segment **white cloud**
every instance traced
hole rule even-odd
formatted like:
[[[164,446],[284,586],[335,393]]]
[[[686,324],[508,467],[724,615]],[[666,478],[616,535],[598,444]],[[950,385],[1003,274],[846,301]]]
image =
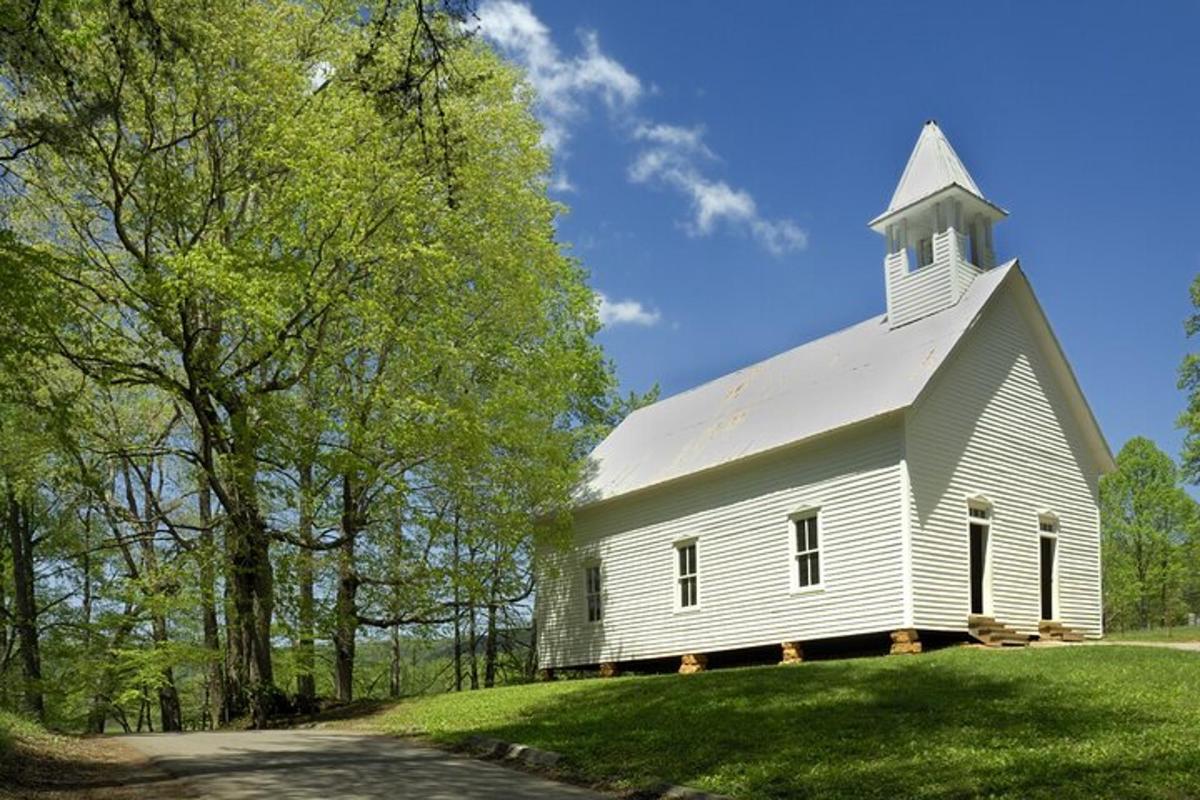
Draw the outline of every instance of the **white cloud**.
[[[770,252],[775,255],[781,255],[793,251],[805,249],[808,244],[808,233],[793,222],[785,219],[772,221],[760,219],[756,219],[751,222],[750,229],[755,238]]]
[[[576,188],[566,171],[560,170],[551,175],[548,182],[548,188],[552,191],[563,193],[574,192]]]
[[[638,126],[633,138],[646,144],[629,168],[629,178],[636,183],[657,182],[675,188],[690,200],[694,218],[687,228],[690,234],[697,236],[710,235],[721,221],[745,230],[769,252],[778,256],[807,247],[807,233],[791,220],[769,220],[761,217],[753,196],[745,190],[732,187],[724,181],[709,178],[701,170],[702,163],[717,160],[715,155],[703,140],[703,129],[657,124]]]
[[[639,78],[617,61],[603,52],[595,31],[580,32],[581,53],[565,57],[553,41],[549,30],[525,3],[514,0],[485,0],[478,12],[481,33],[503,53],[523,66],[537,95],[538,112],[544,127],[543,141],[562,162],[572,126],[584,115],[589,99],[598,98],[639,148],[629,168],[628,178],[635,183],[660,185],[679,191],[691,204],[692,218],[685,227],[691,236],[708,236],[721,226],[747,233],[771,254],[780,255],[806,248],[808,235],[797,223],[787,219],[769,219],[761,216],[754,197],[746,190],[710,176],[706,169],[719,160],[704,140],[703,126],[683,127],[646,119],[635,112],[637,104],[646,93],[654,94],[654,83],[648,92]],[[575,190],[561,166],[548,183],[553,191]]]
[[[657,309],[651,310],[646,308],[641,302],[631,299],[616,301],[612,301],[603,292],[596,292],[596,297],[599,319],[602,325],[610,327],[625,324],[648,327],[656,325],[661,319],[661,314]]]
[[[481,32],[506,55],[525,67],[529,81],[536,93],[544,129],[544,143],[555,151],[561,150],[569,140],[570,124],[584,113],[586,98],[597,95],[611,111],[619,111],[633,105],[644,92],[640,80],[622,65],[602,52],[595,32],[581,33],[582,54],[565,59],[551,39],[549,31],[526,4],[509,0],[490,0],[479,7],[478,14]]]
[[[643,123],[634,130],[634,138],[672,147],[684,151],[697,153],[711,158],[715,157],[703,141],[704,129],[700,126],[689,128],[660,123],[656,124],[647,124]]]

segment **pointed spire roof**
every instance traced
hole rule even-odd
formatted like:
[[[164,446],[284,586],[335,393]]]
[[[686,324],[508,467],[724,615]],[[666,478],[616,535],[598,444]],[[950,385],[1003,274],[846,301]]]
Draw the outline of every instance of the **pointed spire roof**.
[[[951,185],[955,184],[984,200],[983,195],[934,119],[925,123],[887,210],[888,214],[912,204]]]

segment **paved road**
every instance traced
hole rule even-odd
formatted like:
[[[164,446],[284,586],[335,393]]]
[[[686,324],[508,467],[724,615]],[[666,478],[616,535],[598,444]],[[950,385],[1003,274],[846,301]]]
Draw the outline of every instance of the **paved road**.
[[[397,739],[362,734],[316,730],[262,731],[133,735],[121,739],[147,756],[159,768],[186,781],[199,796],[221,800],[244,800],[306,798],[359,800],[425,798],[432,800],[468,800],[498,798],[556,800],[601,800],[602,795],[581,788],[557,783],[495,764],[419,747]]]

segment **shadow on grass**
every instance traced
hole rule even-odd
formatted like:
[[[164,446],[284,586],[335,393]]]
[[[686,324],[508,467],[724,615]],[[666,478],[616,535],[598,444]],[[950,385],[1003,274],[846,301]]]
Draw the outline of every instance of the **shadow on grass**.
[[[397,700],[361,699],[346,703],[340,703],[335,701],[323,700],[319,709],[312,712],[273,716],[268,722],[267,728],[283,729],[330,722],[352,722],[372,716],[396,704]]]
[[[564,752],[581,776],[637,783],[661,778],[753,798],[858,797],[1200,797],[1200,701],[1194,693],[1200,682],[1200,661],[1183,654],[1166,671],[1154,669],[1163,659],[1128,653],[1075,652],[982,653],[961,651],[923,658],[814,663],[792,667],[731,670],[691,676],[599,681],[587,690],[550,696],[515,722],[488,727],[479,732]],[[1132,696],[1134,685],[1151,692]]]
[[[47,798],[86,797],[92,800],[163,800],[195,796],[186,788],[177,785],[169,775],[155,768],[135,753],[105,737],[80,738],[68,736],[43,735],[32,741],[17,741],[10,752],[0,759],[0,798]]]

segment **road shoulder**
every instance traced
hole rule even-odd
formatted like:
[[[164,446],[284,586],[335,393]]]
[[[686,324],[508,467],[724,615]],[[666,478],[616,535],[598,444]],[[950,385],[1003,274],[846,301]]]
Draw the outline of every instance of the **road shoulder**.
[[[198,797],[191,787],[159,768],[141,752],[115,737],[78,737],[54,736],[52,746],[43,745],[33,748],[20,744],[0,783],[0,798],[18,798],[25,800],[168,800]]]

